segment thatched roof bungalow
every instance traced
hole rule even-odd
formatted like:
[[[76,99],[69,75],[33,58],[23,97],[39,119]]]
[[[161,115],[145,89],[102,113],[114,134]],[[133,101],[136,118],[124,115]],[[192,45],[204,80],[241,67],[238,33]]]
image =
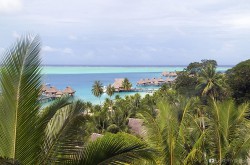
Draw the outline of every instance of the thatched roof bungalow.
[[[136,135],[143,136],[145,133],[143,126],[143,119],[129,118],[128,126],[130,127],[130,131],[134,134]]]
[[[92,133],[90,137],[91,142],[92,141],[96,141],[95,140],[101,137],[103,137],[103,135],[101,134],[96,133]]]
[[[114,87],[116,92],[118,92],[122,90],[123,90],[122,83],[123,85],[124,78],[116,78],[115,81],[112,86]]]
[[[167,77],[165,81],[165,82],[169,83],[173,82],[173,79],[172,79],[168,77]]]
[[[43,83],[41,88],[42,92],[44,92],[50,89],[49,88],[49,87],[44,84]]]
[[[76,91],[69,86],[67,86],[66,89],[64,89],[63,93],[66,94],[73,96]]]
[[[142,79],[140,79],[137,83],[137,85],[145,85],[147,83]]]
[[[50,95],[55,96],[58,91],[56,87],[52,86],[48,88],[45,92],[46,95],[49,95],[52,96]]]
[[[177,75],[177,73],[175,72],[170,72],[169,75],[171,77],[176,77]]]
[[[166,77],[169,76],[169,72],[165,71],[163,73],[162,71],[162,76]]]
[[[59,98],[63,96],[63,92],[59,90],[58,90],[56,94],[56,97]]]

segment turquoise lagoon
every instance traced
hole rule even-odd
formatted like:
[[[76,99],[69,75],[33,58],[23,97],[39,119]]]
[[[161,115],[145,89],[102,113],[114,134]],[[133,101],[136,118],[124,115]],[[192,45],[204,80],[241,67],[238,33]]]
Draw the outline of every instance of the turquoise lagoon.
[[[98,80],[102,82],[104,86],[106,86],[113,83],[115,78],[122,78],[127,77],[132,83],[134,88],[136,87],[136,83],[139,79],[146,78],[157,78],[161,77],[161,73],[164,71],[182,71],[186,66],[153,66],[155,67],[149,66],[132,67],[130,66],[115,66],[109,67],[105,66],[105,67],[101,66],[97,67],[98,66],[44,66],[42,71],[43,75],[43,82],[48,83],[52,86],[54,86],[61,90],[63,90],[66,86],[70,86],[76,90],[76,97],[80,99],[94,103],[99,103],[99,99],[93,96],[91,92],[92,86],[95,80]],[[135,94],[130,92],[123,92],[119,93],[116,93],[113,97],[118,94],[122,97],[129,94]],[[218,71],[224,72],[231,67],[218,67]],[[103,94],[101,98],[102,101],[109,96],[105,95],[107,94]],[[156,88],[154,87],[146,87],[149,88]],[[146,93],[140,93],[143,95]]]

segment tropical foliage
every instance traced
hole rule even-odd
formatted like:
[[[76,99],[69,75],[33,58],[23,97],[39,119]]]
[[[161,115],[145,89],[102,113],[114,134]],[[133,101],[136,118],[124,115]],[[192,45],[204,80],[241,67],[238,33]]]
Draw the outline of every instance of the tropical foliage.
[[[207,67],[202,69],[198,78],[198,82],[196,88],[202,97],[203,96],[211,96],[216,98],[217,99],[222,99],[224,96],[224,98],[229,95],[228,91],[226,90],[227,88],[225,81],[225,77],[223,75],[216,72],[216,68],[212,65],[208,65]]]
[[[96,146],[103,148],[103,155],[101,160],[104,162],[112,161],[121,164],[125,162],[130,162],[134,160],[148,160],[153,161],[153,152],[147,152],[151,150],[146,145],[138,140],[130,143],[120,142],[115,142],[112,136],[105,137],[96,144],[89,143],[87,139],[88,133],[87,129],[89,117],[85,112],[85,108],[90,108],[91,104],[86,104],[81,101],[69,102],[69,98],[62,98],[56,101],[48,107],[43,108],[38,100],[41,90],[41,70],[40,65],[41,61],[39,57],[40,47],[39,38],[30,36],[19,40],[14,47],[7,52],[1,63],[2,65],[0,72],[0,86],[1,90],[0,103],[0,160],[1,164],[56,164],[54,163],[80,164],[86,160],[86,153]],[[111,149],[117,149],[117,153],[110,153]],[[94,155],[98,155],[99,151],[95,150]],[[126,137],[125,134],[120,137]]]
[[[243,101],[249,101],[246,84],[248,79],[235,74],[242,72],[247,75],[244,69],[236,67],[229,71],[226,77],[222,74],[216,72],[217,63],[213,60],[204,60],[190,64],[184,71],[180,73],[174,84],[170,85],[164,85],[151,95],[147,94],[143,97],[137,94],[122,98],[118,95],[111,101],[111,97],[114,93],[113,87],[109,85],[106,92],[110,97],[105,100],[103,104],[97,105],[79,100],[70,100],[69,96],[56,100],[46,108],[38,101],[41,93],[41,61],[39,57],[40,45],[38,37],[23,37],[5,55],[1,63],[0,76],[0,164],[83,164],[87,165],[110,164],[208,164],[211,159],[217,164],[246,164],[250,149],[250,136],[248,132],[250,125],[249,115],[250,111],[249,103],[239,104]],[[128,123],[131,118],[143,118],[144,124],[136,128],[146,132],[142,135],[133,135]],[[92,93],[100,99],[103,92],[102,83],[96,80],[92,88]],[[245,94],[236,97],[234,85],[237,79],[243,84]],[[131,84],[126,77],[123,82],[123,87],[126,91],[131,89]],[[228,82],[238,105],[230,97]],[[92,133],[103,134],[94,141],[91,137]],[[232,75],[232,80],[227,76]]]
[[[242,103],[248,101],[249,101],[250,97],[250,59],[242,62],[241,62],[231,69],[228,70],[226,74],[227,75],[228,83],[231,89],[233,94],[232,95],[235,100],[236,98],[237,103]]]
[[[125,91],[126,89],[126,91],[131,89],[132,85],[129,81],[128,78],[125,78],[122,83],[122,86]]]

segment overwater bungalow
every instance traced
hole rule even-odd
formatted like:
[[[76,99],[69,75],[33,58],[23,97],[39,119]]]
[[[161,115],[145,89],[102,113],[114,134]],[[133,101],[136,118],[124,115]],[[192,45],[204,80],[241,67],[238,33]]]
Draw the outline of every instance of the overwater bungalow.
[[[53,86],[49,87],[45,92],[46,96],[55,97],[56,97],[56,93],[58,92],[57,88]]]
[[[158,78],[157,82],[158,80],[158,84],[159,82],[161,84],[165,82],[162,78]]]
[[[177,75],[177,73],[175,72],[170,72],[169,75],[169,77],[176,77]]]
[[[144,131],[145,129],[143,125],[143,120],[141,119],[133,118],[129,118],[128,125],[132,134],[138,135],[142,137],[145,135],[145,131]]]
[[[45,91],[49,90],[49,87],[44,84],[43,83],[41,89],[43,94],[44,92],[45,94]]]
[[[162,76],[167,77],[169,76],[169,72],[165,71],[163,73],[162,71]]]
[[[114,87],[116,92],[118,92],[124,90],[122,84],[124,80],[124,78],[116,78],[115,81],[112,86]]]
[[[59,98],[63,96],[63,92],[59,90],[58,90],[56,94],[56,97]]]
[[[165,81],[165,82],[170,83],[174,82],[173,81],[173,79],[172,79],[168,77],[167,77]]]
[[[97,140],[98,138],[103,137],[103,135],[98,133],[92,133],[90,136],[90,140],[93,141]]]
[[[140,79],[137,83],[137,85],[145,85],[147,83],[142,79]]]
[[[63,93],[68,95],[73,96],[74,95],[76,91],[69,86],[67,86],[66,89],[63,90]]]

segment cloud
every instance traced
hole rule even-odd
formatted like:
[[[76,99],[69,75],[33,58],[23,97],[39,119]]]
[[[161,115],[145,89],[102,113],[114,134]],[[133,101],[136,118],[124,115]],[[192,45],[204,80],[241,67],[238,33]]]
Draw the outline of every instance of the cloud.
[[[53,52],[58,51],[58,49],[50,47],[51,46],[43,46],[42,49],[42,51],[47,52]]]
[[[22,4],[21,0],[0,0],[0,13],[9,13],[19,11],[22,9]]]
[[[55,52],[63,54],[73,54],[73,50],[70,48],[54,48],[50,46],[43,46],[42,49],[42,51],[47,52]]]
[[[12,36],[16,39],[20,39],[21,35],[15,31],[13,33],[12,31]]]

